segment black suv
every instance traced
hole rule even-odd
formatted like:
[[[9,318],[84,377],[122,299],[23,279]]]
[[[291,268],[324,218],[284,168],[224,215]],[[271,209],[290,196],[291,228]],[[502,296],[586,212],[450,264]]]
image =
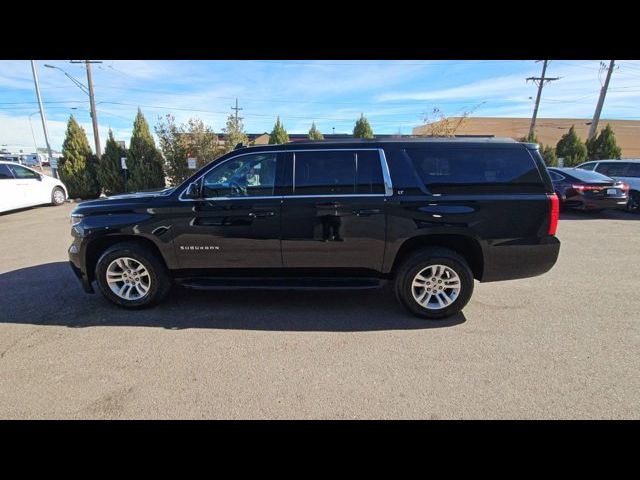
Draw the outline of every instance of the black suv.
[[[436,320],[459,312],[471,298],[475,279],[485,282],[528,277],[546,273],[556,262],[560,244],[555,235],[558,218],[558,202],[537,145],[492,138],[457,138],[451,139],[324,141],[239,148],[208,164],[178,187],[152,192],[120,195],[79,204],[71,214],[73,243],[69,249],[71,265],[87,292],[92,293],[94,280],[105,297],[121,307],[136,308],[150,306],[166,296],[172,283],[199,289],[259,288],[372,288],[392,279],[398,300],[415,315]]]

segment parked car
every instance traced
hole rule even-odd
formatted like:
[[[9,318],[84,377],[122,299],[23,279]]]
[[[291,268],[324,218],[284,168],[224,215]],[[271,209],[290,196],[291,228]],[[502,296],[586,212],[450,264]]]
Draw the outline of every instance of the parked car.
[[[38,155],[37,154],[33,154],[31,155],[27,155],[22,158],[21,163],[21,164],[26,166],[29,167],[35,167],[40,166],[40,159]]]
[[[586,162],[576,167],[587,170],[592,170],[628,184],[629,186],[629,200],[626,208],[631,212],[640,213],[640,159],[626,159],[622,160],[614,159],[609,160],[601,160]]]
[[[548,169],[556,193],[560,201],[560,207],[584,210],[599,211],[605,209],[625,209],[627,205],[629,186],[623,182],[618,181],[596,172],[577,168],[558,168],[554,167]]]
[[[205,166],[178,187],[152,192],[120,195],[81,203],[71,213],[73,243],[69,249],[71,266],[87,293],[93,293],[93,281],[108,300],[124,308],[149,307],[166,296],[172,282],[197,289],[262,288],[374,288],[392,280],[398,300],[413,314],[428,319],[444,318],[460,311],[471,298],[475,279],[486,282],[536,276],[550,270],[557,260],[560,244],[555,235],[558,219],[558,200],[537,146],[506,139],[465,139],[375,140],[303,142],[236,149]]]
[[[0,212],[44,204],[60,205],[65,202],[68,195],[65,185],[59,180],[26,167],[10,161],[0,161]]]

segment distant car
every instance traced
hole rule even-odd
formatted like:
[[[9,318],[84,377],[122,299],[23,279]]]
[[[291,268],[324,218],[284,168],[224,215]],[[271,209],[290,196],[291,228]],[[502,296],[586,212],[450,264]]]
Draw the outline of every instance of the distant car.
[[[628,210],[635,213],[640,213],[640,159],[627,159],[623,160],[614,159],[610,160],[600,160],[587,162],[577,166],[577,168],[594,171],[626,183],[629,185],[629,200],[627,206]]]
[[[24,165],[28,167],[33,167],[40,166],[40,160],[38,156],[39,155],[27,155],[22,159],[21,164]]]
[[[60,205],[64,203],[68,195],[65,185],[59,180],[26,167],[10,161],[0,161],[0,212],[44,204]]]
[[[605,209],[623,209],[627,206],[629,186],[625,183],[616,180],[596,172],[575,168],[547,168],[556,193],[560,201],[561,208],[570,208],[584,210],[599,211]]]

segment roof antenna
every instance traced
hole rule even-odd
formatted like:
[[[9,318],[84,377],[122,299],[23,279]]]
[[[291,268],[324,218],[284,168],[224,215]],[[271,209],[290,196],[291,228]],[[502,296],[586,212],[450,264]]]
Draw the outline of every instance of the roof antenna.
[[[245,145],[241,142],[237,144],[234,148],[234,150],[239,150],[237,149],[245,148]]]

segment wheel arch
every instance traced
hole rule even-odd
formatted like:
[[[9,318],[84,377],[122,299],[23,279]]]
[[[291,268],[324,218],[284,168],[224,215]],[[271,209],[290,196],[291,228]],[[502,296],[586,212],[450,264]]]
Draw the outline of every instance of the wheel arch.
[[[87,245],[85,253],[85,269],[90,282],[95,279],[95,268],[100,257],[107,249],[116,244],[121,243],[134,243],[144,248],[155,255],[159,261],[167,267],[166,262],[158,246],[151,240],[145,237],[130,235],[115,234],[100,237],[93,240]]]
[[[484,256],[482,248],[478,240],[470,236],[461,234],[427,234],[408,239],[401,245],[396,254],[390,273],[394,276],[403,261],[410,255],[417,250],[428,247],[438,247],[450,249],[460,255],[467,261],[475,279],[481,280],[484,270]]]

